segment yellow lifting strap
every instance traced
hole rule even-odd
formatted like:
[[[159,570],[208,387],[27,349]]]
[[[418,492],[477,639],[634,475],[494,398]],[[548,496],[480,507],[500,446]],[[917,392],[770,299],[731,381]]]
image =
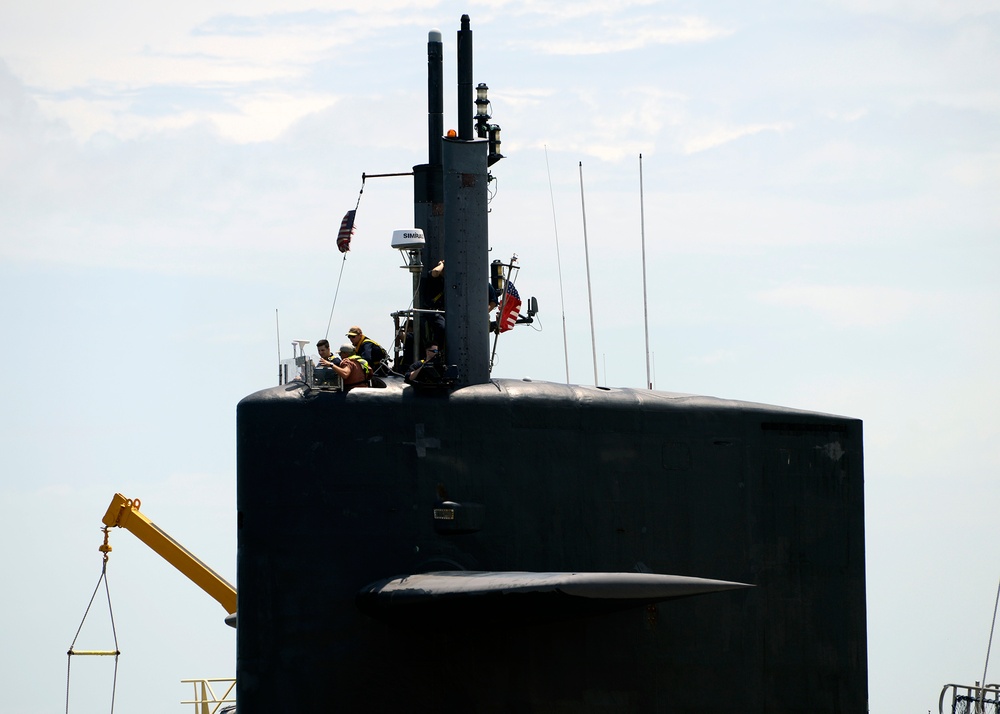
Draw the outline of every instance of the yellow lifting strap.
[[[80,656],[114,656],[115,660],[110,710],[113,714],[117,680],[118,658],[120,654],[106,573],[107,568],[108,556],[112,549],[108,542],[108,527],[106,526],[101,529],[104,533],[104,543],[98,548],[103,555],[102,571],[73,640],[67,652],[66,709],[66,714],[69,714],[70,694],[70,677],[72,657],[75,655]],[[114,646],[114,650],[75,650],[75,645],[102,582],[103,583],[109,610]]]

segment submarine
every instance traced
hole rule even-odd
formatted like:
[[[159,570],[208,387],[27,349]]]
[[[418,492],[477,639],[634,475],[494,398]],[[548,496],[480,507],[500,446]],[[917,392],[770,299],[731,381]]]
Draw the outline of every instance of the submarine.
[[[745,401],[644,389],[597,387],[494,377],[490,369],[490,329],[483,310],[483,286],[489,279],[488,184],[500,154],[499,130],[473,95],[472,32],[466,15],[458,32],[458,131],[443,132],[442,34],[433,30],[428,37],[428,163],[413,167],[415,225],[426,241],[410,246],[415,285],[426,268],[444,260],[445,374],[429,385],[390,374],[369,387],[346,390],[303,373],[244,398],[237,407],[237,706],[240,714],[282,711],[585,712],[867,712],[863,430],[859,419]],[[418,294],[414,320],[433,314]],[[417,328],[415,354],[431,339]]]

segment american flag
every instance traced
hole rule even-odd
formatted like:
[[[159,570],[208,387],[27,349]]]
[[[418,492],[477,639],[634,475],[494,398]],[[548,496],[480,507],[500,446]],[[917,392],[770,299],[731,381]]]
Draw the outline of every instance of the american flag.
[[[499,320],[499,328],[500,332],[505,332],[513,328],[518,318],[521,302],[519,295],[513,284],[508,281],[506,286],[504,299],[501,308],[501,314]]]
[[[337,242],[337,246],[341,253],[347,253],[350,249],[350,242],[355,230],[354,225],[356,210],[349,210],[345,215],[343,219],[338,233]]]

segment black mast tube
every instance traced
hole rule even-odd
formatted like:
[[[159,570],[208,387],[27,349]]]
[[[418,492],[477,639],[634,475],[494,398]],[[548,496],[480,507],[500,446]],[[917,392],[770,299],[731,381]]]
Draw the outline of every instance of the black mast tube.
[[[426,241],[421,257],[423,269],[413,275],[414,308],[427,308],[421,289],[421,276],[444,257],[443,183],[442,164],[443,159],[442,140],[444,129],[443,72],[443,45],[441,32],[435,29],[428,32],[427,59],[428,164],[414,166],[414,225],[424,231]],[[413,355],[422,355],[423,332],[419,312],[413,315]]]
[[[457,57],[458,65],[458,138],[462,140],[471,140],[475,138],[474,132],[473,109],[474,104],[473,85],[473,49],[472,32],[470,28],[470,19],[468,15],[463,15],[461,19],[461,30],[457,33],[458,47]]]
[[[428,164],[432,166],[440,166],[442,162],[442,146],[441,139],[444,134],[443,66],[443,46],[441,33],[435,29],[429,32],[427,49],[428,61]]]

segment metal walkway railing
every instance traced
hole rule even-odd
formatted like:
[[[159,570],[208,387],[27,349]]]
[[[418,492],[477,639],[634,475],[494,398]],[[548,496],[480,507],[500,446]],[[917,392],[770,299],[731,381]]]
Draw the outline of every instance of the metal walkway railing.
[[[214,678],[210,679],[183,679],[181,683],[192,683],[194,688],[194,699],[182,701],[181,704],[194,704],[196,714],[216,714],[220,712],[220,708],[225,704],[235,704],[235,686],[236,680],[232,678]],[[225,688],[221,695],[216,694],[213,683],[220,689]]]
[[[988,684],[980,687],[977,681],[974,685],[968,685],[948,684],[943,687],[939,700],[939,714],[983,714],[1000,714],[1000,684]],[[945,709],[948,692],[951,691],[950,707]]]

